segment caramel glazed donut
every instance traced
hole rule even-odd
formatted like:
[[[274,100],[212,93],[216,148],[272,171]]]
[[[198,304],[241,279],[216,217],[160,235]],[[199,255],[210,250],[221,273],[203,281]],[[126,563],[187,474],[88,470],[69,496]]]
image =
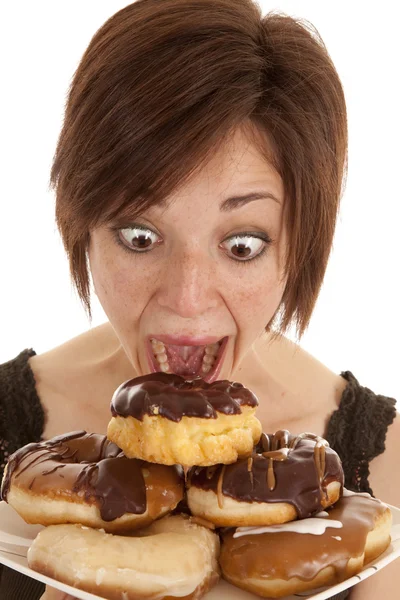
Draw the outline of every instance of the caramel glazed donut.
[[[264,527],[229,529],[222,532],[222,543],[220,561],[223,577],[231,583],[241,588],[265,597],[276,598],[292,594],[297,594],[324,586],[333,585],[357,574],[367,563],[376,558],[389,546],[391,540],[390,533],[392,518],[391,510],[385,504],[366,493],[356,494],[345,489],[343,495],[335,506],[311,518],[302,519],[283,524]]]
[[[10,456],[3,478],[1,490],[2,499],[9,503],[26,522],[47,525],[65,523],[77,523],[111,532],[129,530],[145,526],[175,508],[184,495],[183,476],[176,467],[170,467],[127,458],[115,444],[107,440],[106,436],[77,431],[42,442],[28,444]]]
[[[186,380],[178,375],[159,372],[135,378],[124,383],[115,391],[111,403],[112,418],[108,426],[107,437],[121,448],[126,456],[167,465],[179,464],[187,467],[195,465],[204,466],[233,463],[240,456],[251,454],[254,445],[261,437],[261,424],[254,415],[258,402],[257,397],[240,383],[221,380],[209,384],[202,379]]]
[[[342,494],[344,478],[341,461],[336,452],[330,448],[328,442],[315,434],[305,433],[295,436],[283,429],[272,435],[263,433],[251,456],[240,459],[234,464],[209,467],[194,467],[188,472],[187,487],[187,502],[192,514],[210,521],[220,527],[267,525],[284,523],[298,518],[303,519],[323,510],[337,501]]]

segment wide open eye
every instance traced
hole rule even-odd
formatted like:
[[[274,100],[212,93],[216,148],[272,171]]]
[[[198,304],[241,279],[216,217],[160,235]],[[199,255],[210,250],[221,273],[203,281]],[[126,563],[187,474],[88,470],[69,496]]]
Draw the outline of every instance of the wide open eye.
[[[221,247],[225,249],[230,258],[240,261],[249,261],[262,254],[270,240],[267,235],[259,234],[238,234],[227,239],[221,243]]]
[[[143,226],[135,225],[135,226],[119,229],[119,238],[123,244],[133,251],[138,252],[145,252],[151,250],[154,245],[159,241],[159,236],[154,232],[148,228]]]

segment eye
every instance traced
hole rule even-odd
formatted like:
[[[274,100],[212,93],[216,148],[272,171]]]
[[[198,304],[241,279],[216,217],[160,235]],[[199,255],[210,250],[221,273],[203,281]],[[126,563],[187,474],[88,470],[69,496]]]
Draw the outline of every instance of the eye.
[[[151,250],[153,245],[161,242],[160,241],[159,236],[154,232],[148,228],[143,226],[135,225],[135,226],[124,228],[118,230],[118,238],[125,246],[134,251],[139,252],[145,252]]]
[[[221,243],[221,247],[226,250],[229,257],[230,258],[240,261],[250,261],[263,253],[267,245],[271,240],[267,235],[259,234],[250,234],[239,234],[231,237]]]

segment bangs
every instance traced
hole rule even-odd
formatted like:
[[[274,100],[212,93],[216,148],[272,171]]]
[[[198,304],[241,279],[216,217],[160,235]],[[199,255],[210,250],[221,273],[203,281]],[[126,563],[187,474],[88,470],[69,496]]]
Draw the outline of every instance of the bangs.
[[[204,139],[204,143],[201,148],[194,144],[192,148],[182,149],[182,153],[185,159],[181,160],[181,156],[172,156],[160,169],[158,174],[153,177],[146,187],[143,183],[139,191],[134,182],[129,181],[124,189],[116,189],[112,195],[116,200],[110,201],[99,207],[94,222],[94,226],[99,226],[109,223],[117,218],[121,219],[138,217],[154,206],[164,208],[168,207],[172,197],[180,188],[184,186],[213,160],[224,148],[236,131],[236,125],[232,128],[228,122],[225,128],[213,133],[210,140]],[[239,125],[246,136],[268,163],[280,174],[281,170],[277,154],[272,148],[271,139],[257,131],[257,126],[249,120]],[[169,148],[173,144],[171,138],[164,141],[165,148],[159,147],[160,156],[167,155]]]

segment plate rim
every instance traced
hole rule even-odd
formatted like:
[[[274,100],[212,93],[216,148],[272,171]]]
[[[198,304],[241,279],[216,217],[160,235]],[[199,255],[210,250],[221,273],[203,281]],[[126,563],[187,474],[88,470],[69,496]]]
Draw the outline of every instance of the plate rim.
[[[280,600],[286,600],[303,597],[307,600],[325,600],[336,594],[345,590],[355,585],[368,578],[395,560],[400,557],[400,535],[394,539],[384,553],[369,565],[367,564],[359,573],[340,583],[327,587],[315,594],[306,596],[294,595],[284,597]],[[80,596],[80,600],[104,600],[104,597],[99,596],[81,589],[69,585],[40,573],[33,570],[27,565],[21,564],[17,561],[9,556],[14,556],[20,560],[27,561],[27,557],[20,554],[14,553],[10,550],[3,549],[0,538],[0,563],[10,568],[18,571],[27,576],[66,593],[76,597]],[[396,522],[392,527],[400,526],[400,508],[384,502],[390,508],[392,515],[397,517]],[[12,507],[3,501],[0,501],[0,511],[2,510],[1,506],[7,504],[7,510],[12,510],[16,512]],[[218,588],[219,583],[203,597],[207,600],[208,595]],[[241,591],[249,595],[249,597],[260,598],[256,595],[242,590]],[[382,561],[385,563],[381,566],[375,567]],[[223,582],[230,586],[230,584],[221,578]],[[2,528],[0,523],[0,534]],[[394,542],[397,547],[392,546]],[[391,547],[391,552],[387,552]],[[241,590],[232,585],[237,590]]]

